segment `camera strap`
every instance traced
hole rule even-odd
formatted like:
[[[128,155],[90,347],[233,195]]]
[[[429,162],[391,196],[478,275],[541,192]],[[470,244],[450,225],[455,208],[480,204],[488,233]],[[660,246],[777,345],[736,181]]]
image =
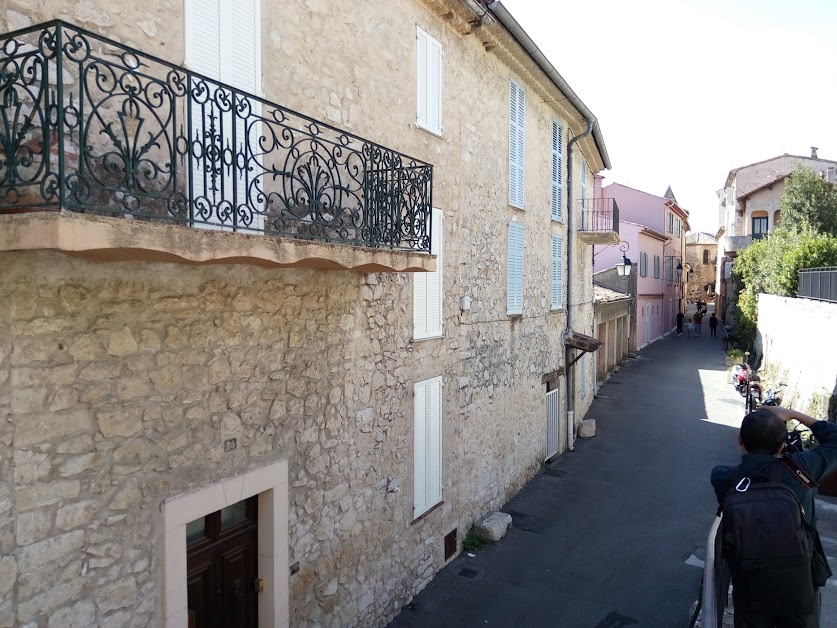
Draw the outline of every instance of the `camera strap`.
[[[783,455],[779,460],[807,489],[815,489],[819,484],[800,466],[788,455]]]

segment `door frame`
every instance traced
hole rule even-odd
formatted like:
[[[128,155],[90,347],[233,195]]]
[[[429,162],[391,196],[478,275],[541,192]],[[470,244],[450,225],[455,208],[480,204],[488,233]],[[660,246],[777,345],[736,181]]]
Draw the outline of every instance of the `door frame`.
[[[188,628],[186,524],[258,494],[258,577],[264,580],[264,589],[259,595],[258,606],[259,626],[278,628],[289,625],[289,585],[288,468],[287,459],[273,464],[164,501],[161,505],[163,521],[163,611],[166,628]]]

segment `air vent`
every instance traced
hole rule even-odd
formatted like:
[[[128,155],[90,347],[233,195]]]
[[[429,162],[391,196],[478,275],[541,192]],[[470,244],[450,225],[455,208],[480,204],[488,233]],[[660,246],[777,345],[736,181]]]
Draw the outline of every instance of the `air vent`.
[[[446,561],[455,555],[457,551],[457,530],[456,528],[444,537],[444,557]]]

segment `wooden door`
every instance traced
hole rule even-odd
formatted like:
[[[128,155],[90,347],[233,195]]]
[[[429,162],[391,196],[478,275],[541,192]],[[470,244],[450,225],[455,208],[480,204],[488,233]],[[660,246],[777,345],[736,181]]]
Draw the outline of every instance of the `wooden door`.
[[[250,628],[258,625],[257,608],[257,496],[251,498],[190,523],[187,527],[187,584],[189,619],[189,628]]]

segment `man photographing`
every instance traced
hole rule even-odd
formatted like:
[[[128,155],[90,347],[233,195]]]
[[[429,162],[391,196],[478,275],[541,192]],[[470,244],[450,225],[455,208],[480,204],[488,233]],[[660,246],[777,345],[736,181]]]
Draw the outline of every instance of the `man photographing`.
[[[820,590],[830,573],[817,535],[813,488],[837,468],[837,425],[815,419],[792,409],[764,406],[744,417],[738,437],[742,453],[741,464],[737,466],[716,466],[711,472],[711,482],[724,514],[721,525],[725,555],[732,574],[735,628],[759,628],[786,627],[815,628],[819,626],[820,606]],[[796,420],[810,429],[820,446],[810,450],[788,454],[784,452],[787,433],[786,421]]]

